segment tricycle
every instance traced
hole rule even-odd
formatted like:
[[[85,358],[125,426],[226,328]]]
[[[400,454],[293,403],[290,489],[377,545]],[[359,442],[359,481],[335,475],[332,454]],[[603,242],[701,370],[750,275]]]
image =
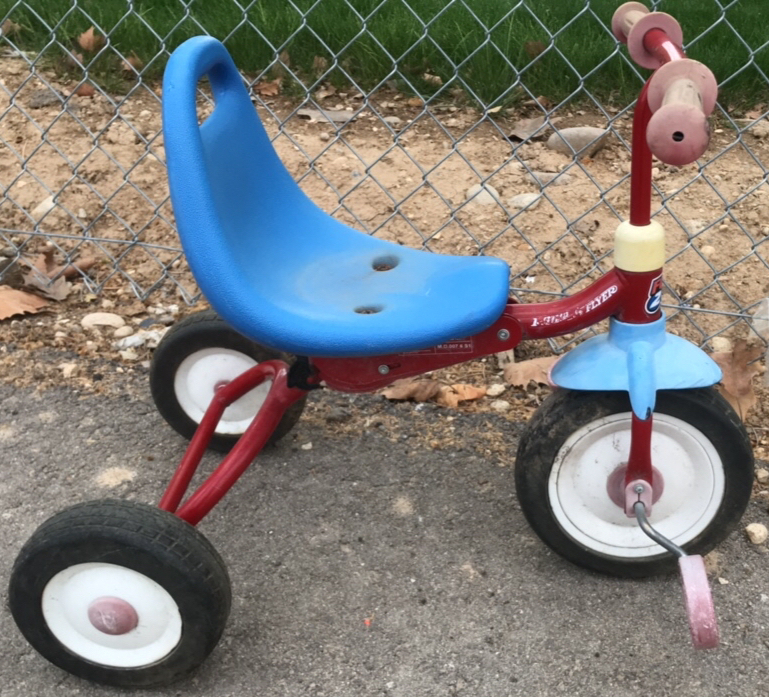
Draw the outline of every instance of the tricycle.
[[[522,341],[564,336],[609,320],[608,331],[585,341],[556,361],[549,377],[554,388],[521,435],[515,461],[515,485],[523,514],[542,541],[571,562],[595,571],[631,578],[680,571],[692,641],[696,648],[715,648],[720,637],[703,558],[736,527],[748,503],[753,481],[753,449],[740,419],[715,389],[722,372],[702,349],[668,332],[661,304],[665,243],[663,226],[651,217],[651,157],[678,166],[694,162],[709,144],[708,116],[716,106],[716,81],[707,67],[684,56],[680,25],[671,17],[630,1],[615,12],[611,29],[639,65],[654,71],[638,97],[633,124],[630,215],[616,230],[613,268],[574,296],[529,305],[510,298],[510,270],[505,260],[484,256],[450,256],[405,247],[353,230],[320,210],[301,190],[277,157],[235,64],[222,43],[211,37],[192,37],[173,52],[162,83],[164,132],[171,196],[183,250],[210,309],[184,318],[166,334],[152,358],[151,394],[163,419],[191,441],[157,506],[118,500],[93,501],[71,506],[43,523],[19,552],[10,579],[9,602],[16,624],[33,647],[55,665],[83,678],[118,686],[155,686],[177,680],[193,671],[215,647],[226,625],[231,599],[229,577],[221,557],[196,527],[221,500],[267,444],[288,433],[297,421],[311,391],[372,392],[401,379],[512,349]],[[205,450],[225,452],[221,463],[190,496],[186,494]],[[206,76],[216,104],[201,124],[196,105],[198,82]]]

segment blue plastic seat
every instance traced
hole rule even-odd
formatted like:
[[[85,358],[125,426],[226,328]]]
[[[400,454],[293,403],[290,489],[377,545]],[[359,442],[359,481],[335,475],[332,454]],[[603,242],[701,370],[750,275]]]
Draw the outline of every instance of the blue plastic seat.
[[[172,202],[182,245],[198,284],[214,309],[232,326],[255,341],[293,354],[313,356],[363,356],[422,349],[451,339],[468,337],[490,326],[502,314],[508,297],[509,269],[505,262],[491,257],[444,256],[399,246],[347,227],[322,211],[307,198],[282,164],[272,146],[231,57],[220,42],[210,37],[196,37],[185,42],[173,53],[166,68],[163,86],[163,127]],[[216,100],[214,112],[199,126],[196,110],[196,85],[207,74]]]

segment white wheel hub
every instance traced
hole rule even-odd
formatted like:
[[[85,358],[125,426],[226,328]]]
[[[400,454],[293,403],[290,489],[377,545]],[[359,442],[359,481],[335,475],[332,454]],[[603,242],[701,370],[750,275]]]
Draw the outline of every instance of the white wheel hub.
[[[222,348],[207,348],[192,353],[183,360],[174,376],[174,389],[177,400],[184,411],[196,424],[200,423],[217,389],[233,380],[257,363],[254,359],[238,351]],[[240,398],[226,409],[216,429],[218,434],[238,435],[244,432],[265,401],[269,388],[269,381],[266,381]]]
[[[627,462],[630,448],[631,413],[627,412],[599,419],[583,427],[570,436],[556,456],[549,480],[548,494],[553,514],[564,531],[574,540],[595,552],[618,557],[639,558],[659,555],[663,550],[640,530],[634,518],[628,518],[621,507],[612,501],[607,490],[609,478],[619,465]],[[688,423],[673,416],[655,413],[652,440],[652,461],[665,480],[661,498],[654,504],[650,521],[659,532],[679,545],[687,543],[706,529],[718,511],[724,495],[725,479],[721,458],[705,434]]]
[[[177,604],[164,588],[143,574],[118,565],[103,563],[85,563],[72,566],[56,574],[45,587],[42,597],[42,612],[48,627],[57,639],[71,652],[94,663],[117,668],[136,668],[154,663],[166,657],[179,643],[182,633],[182,621]]]

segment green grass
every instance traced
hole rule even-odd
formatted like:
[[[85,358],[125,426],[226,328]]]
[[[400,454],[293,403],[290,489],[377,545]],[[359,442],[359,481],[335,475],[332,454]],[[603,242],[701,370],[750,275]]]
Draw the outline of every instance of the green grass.
[[[412,11],[400,0],[292,0],[298,11],[286,0],[199,0],[134,0],[134,14],[127,13],[127,0],[78,0],[75,9],[71,0],[26,0],[33,12],[14,0],[0,0],[0,21],[8,17],[24,28],[11,38],[20,48],[45,51],[55,61],[61,50],[51,43],[53,26],[57,42],[75,48],[78,35],[94,23],[109,35],[110,43],[125,55],[135,53],[145,64],[145,74],[151,78],[161,75],[166,57],[157,56],[163,46],[169,50],[203,30],[225,41],[237,64],[251,76],[263,76],[278,54],[288,57],[291,68],[306,86],[322,78],[338,85],[349,83],[345,73],[366,91],[393,80],[403,90],[428,95],[463,88],[488,107],[513,103],[527,95],[513,86],[523,83],[530,92],[558,101],[573,95],[582,98],[588,91],[602,101],[623,103],[633,98],[641,82],[615,51],[615,42],[591,13],[607,23],[620,0],[529,0],[510,13],[519,0],[472,0],[449,2],[445,0],[410,0]],[[725,14],[726,21],[707,31],[724,14],[717,0],[661,0],[657,9],[671,12],[681,21],[687,41],[697,38],[688,49],[689,56],[707,63],[723,84],[721,102],[746,107],[769,99],[769,85],[758,70],[769,75],[769,45],[764,46],[769,18],[768,0],[735,0]],[[105,55],[90,67],[96,79],[108,80],[119,72],[115,59]],[[283,89],[303,91],[303,87],[286,76]],[[425,74],[439,76],[442,86],[424,79]],[[536,45],[546,49],[536,56]]]

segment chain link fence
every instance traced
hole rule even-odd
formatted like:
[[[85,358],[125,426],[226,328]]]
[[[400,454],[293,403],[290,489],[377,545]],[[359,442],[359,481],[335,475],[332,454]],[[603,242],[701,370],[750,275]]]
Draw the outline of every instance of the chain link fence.
[[[306,24],[299,7],[285,0],[302,20],[295,32],[271,43],[252,16],[259,2],[231,1],[243,18],[229,34],[217,36],[229,45],[247,34],[269,45],[271,59],[245,77],[281,157],[309,195],[330,213],[366,232],[438,252],[499,255],[511,264],[513,296],[537,302],[579,290],[610,267],[613,230],[627,214],[629,199],[629,130],[633,104],[593,95],[606,64],[619,61],[628,80],[640,89],[644,78],[617,45],[591,70],[581,72],[558,42],[576,24],[608,37],[610,29],[588,0],[567,24],[554,30],[538,19],[543,2],[512,2],[506,15],[537,23],[546,39],[526,48],[530,55],[525,69],[519,69],[495,43],[491,27],[486,27],[486,40],[459,63],[443,53],[444,75],[400,70],[405,55],[393,55],[371,35],[368,39],[391,60],[392,70],[382,80],[362,84],[344,57]],[[97,4],[75,1],[56,22],[46,16],[45,4],[28,1],[11,4],[2,21],[0,89],[4,102],[0,116],[0,282],[9,283],[20,262],[45,250],[55,253],[57,274],[77,274],[88,292],[194,304],[199,294],[179,248],[166,184],[160,114],[161,91],[157,77],[184,26],[186,33],[209,33],[185,0],[176,0],[178,19],[170,32],[159,33],[129,0],[124,15],[112,25],[102,25]],[[653,209],[668,231],[667,306],[674,330],[704,345],[720,334],[732,337],[756,330],[752,318],[769,292],[769,183],[769,121],[760,94],[741,111],[722,101],[716,109],[712,146],[700,163],[679,169],[656,163]],[[769,79],[757,61],[769,48],[748,44],[730,23],[729,8],[744,0],[719,3],[714,23],[688,41],[687,50],[725,33],[744,49],[745,63],[731,75],[717,75],[723,87],[750,72],[760,86],[769,87]],[[547,143],[554,130],[578,124],[607,130],[601,149],[588,157],[555,151]],[[512,74],[508,89],[489,100],[466,68],[481,50],[494,52],[500,70]],[[550,56],[571,71],[577,87],[561,99],[537,93],[535,71]],[[112,41],[121,24],[131,21],[153,35],[159,47],[157,55],[141,58]],[[453,0],[429,19],[412,9],[420,0],[397,0],[422,28],[420,41],[433,43],[431,28],[449,8],[459,6],[484,27],[470,0]],[[311,72],[296,70],[288,48],[300,32],[321,47]],[[346,7],[360,25],[359,36],[391,0],[384,0],[364,17],[349,0]],[[37,51],[23,50],[21,39],[31,24],[49,38]],[[109,80],[94,78],[96,62],[110,60],[121,88],[111,90]],[[75,21],[85,33],[76,43],[69,28]],[[567,337],[552,345],[559,350],[579,337]],[[201,113],[211,107],[202,88]]]

